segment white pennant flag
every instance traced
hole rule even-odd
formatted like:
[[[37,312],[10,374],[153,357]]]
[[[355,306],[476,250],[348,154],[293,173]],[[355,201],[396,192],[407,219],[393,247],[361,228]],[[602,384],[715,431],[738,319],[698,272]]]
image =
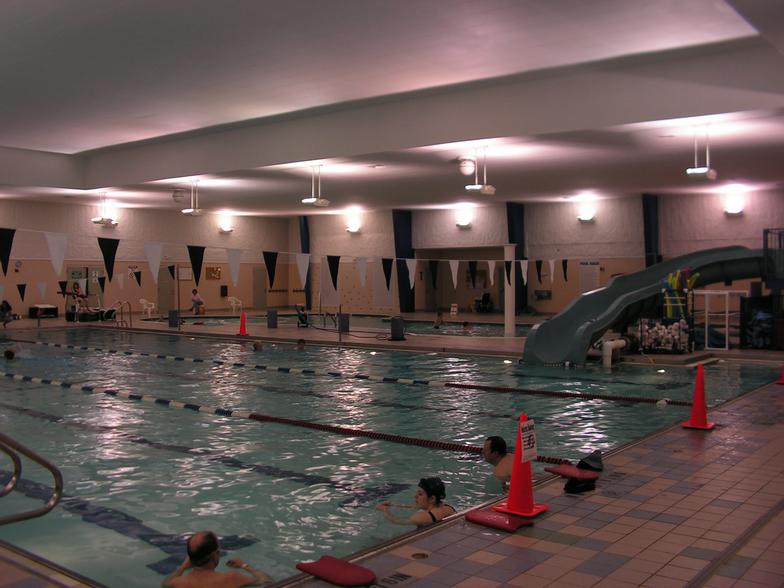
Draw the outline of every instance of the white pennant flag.
[[[526,260],[519,260],[520,269],[524,286],[527,285],[528,262],[527,258]]]
[[[75,280],[79,285],[82,292],[82,293],[86,293],[87,291],[87,278],[82,278]]]
[[[494,285],[494,281],[495,267],[496,261],[494,260],[489,260],[487,261],[488,265],[488,269],[489,283],[491,287]]]
[[[357,257],[355,260],[355,266],[359,279],[360,287],[364,288],[366,280],[367,264],[367,259],[364,257]]]
[[[306,283],[309,269],[310,261],[310,254],[304,253],[296,253],[296,262],[299,275],[301,282],[302,287],[304,288]]]
[[[123,272],[121,271],[116,273],[115,273],[114,277],[116,280],[120,289],[124,289],[124,280],[125,276]]]
[[[548,260],[548,261],[550,272],[550,277],[551,285],[554,281],[555,267],[555,260],[553,259]]]
[[[408,269],[409,279],[410,288],[413,289],[415,283],[416,273],[417,259],[410,259],[406,258],[406,264]]]
[[[57,276],[59,277],[61,272],[67,245],[67,234],[46,232],[45,235],[53,268]]]
[[[47,288],[47,283],[45,282],[38,282],[37,285],[41,300],[45,299],[45,296]]]
[[[457,282],[458,278],[457,271],[458,273],[459,260],[449,260],[449,266],[451,271],[451,275],[453,283],[454,289],[457,290]]]
[[[162,256],[162,244],[157,242],[145,243],[144,247],[148,263],[148,266],[153,278],[153,280],[157,285],[158,281],[158,277]]]
[[[242,251],[239,249],[226,249],[229,265],[230,275],[233,286],[236,287],[238,283],[240,268],[240,262]]]

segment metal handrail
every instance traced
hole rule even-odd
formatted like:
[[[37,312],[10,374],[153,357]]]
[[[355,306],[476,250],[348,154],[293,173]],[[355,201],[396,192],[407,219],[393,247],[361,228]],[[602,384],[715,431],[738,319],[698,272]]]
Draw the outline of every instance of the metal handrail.
[[[4,496],[13,490],[21,477],[22,467],[21,461],[16,453],[11,450],[1,443],[0,444],[0,450],[7,454],[14,464],[14,469],[13,476],[0,492],[0,497]]]
[[[52,510],[59,502],[62,496],[63,484],[63,479],[60,470],[50,462],[30,449],[4,434],[0,432],[0,447],[6,454],[18,453],[37,463],[48,470],[52,474],[54,481],[54,490],[51,496],[45,505],[35,509],[1,517],[0,518],[0,525],[3,525],[42,516]],[[15,475],[16,473],[16,466],[17,456],[15,463]],[[21,471],[21,463],[18,470]],[[12,480],[15,486],[17,482]]]

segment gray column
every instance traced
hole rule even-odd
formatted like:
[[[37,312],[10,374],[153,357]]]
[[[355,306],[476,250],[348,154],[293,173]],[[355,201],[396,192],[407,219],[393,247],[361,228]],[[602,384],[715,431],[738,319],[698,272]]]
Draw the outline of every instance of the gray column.
[[[504,334],[507,338],[515,336],[515,265],[515,244],[509,244],[504,246],[504,260],[512,260],[511,283],[505,281],[504,298]],[[505,267],[502,275],[502,279],[506,280]]]

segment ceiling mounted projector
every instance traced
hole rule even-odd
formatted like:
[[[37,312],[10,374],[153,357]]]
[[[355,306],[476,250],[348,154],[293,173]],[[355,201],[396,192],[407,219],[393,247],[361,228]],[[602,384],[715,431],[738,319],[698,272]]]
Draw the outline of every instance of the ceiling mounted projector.
[[[195,181],[191,186],[191,198],[190,207],[182,209],[181,212],[182,214],[190,216],[200,216],[203,212],[198,203],[198,185]]]
[[[486,149],[485,146],[483,156],[483,182],[480,184],[478,180],[478,166],[476,157],[474,161],[474,183],[472,184],[465,185],[465,191],[472,193],[477,193],[483,195],[491,196],[495,194],[496,190],[494,186],[487,183]]]
[[[325,198],[318,197],[312,204],[313,206],[320,207],[326,207],[330,205],[330,200],[329,200]]]
[[[465,190],[469,192],[473,192],[478,193],[482,195],[487,195],[491,196],[495,194],[496,189],[493,185],[485,184],[471,184],[465,186]]]
[[[695,180],[702,180],[711,181],[716,180],[717,176],[716,170],[706,166],[699,167],[691,167],[686,169],[686,173],[689,178]]]
[[[311,194],[301,199],[301,203],[317,207],[326,207],[330,205],[330,200],[321,197],[321,179],[320,174],[321,166],[317,166],[318,172],[318,189],[316,192],[316,172],[315,168],[312,168],[311,179]]]
[[[109,217],[98,216],[100,217],[94,217],[90,219],[94,224],[106,227],[110,227],[112,228],[118,226],[118,221],[117,221]]]

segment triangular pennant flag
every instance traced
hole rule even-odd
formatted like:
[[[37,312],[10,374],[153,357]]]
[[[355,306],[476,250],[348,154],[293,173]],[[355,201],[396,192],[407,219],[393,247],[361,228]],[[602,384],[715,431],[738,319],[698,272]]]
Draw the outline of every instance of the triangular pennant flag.
[[[175,275],[176,265],[170,265],[168,266],[167,267],[167,271],[168,270],[170,274],[172,279],[175,279]],[[118,281],[120,276],[121,275],[118,275]]]
[[[187,247],[192,268],[194,279],[197,287],[199,284],[203,262],[205,247],[203,246],[188,245]]]
[[[568,260],[563,258],[562,263],[562,269],[564,280],[566,283],[568,280],[567,270],[568,268]]]
[[[542,264],[543,264],[542,260],[536,260],[535,262],[537,277],[539,284],[542,284]]]
[[[5,288],[1,283],[0,286],[0,300],[1,302],[4,298],[4,292]]]
[[[305,287],[307,280],[310,263],[310,254],[306,253],[296,253],[296,261],[298,273],[301,281],[301,286]]]
[[[4,275],[7,275],[8,264],[10,258],[10,254],[15,233],[15,229],[0,228],[0,263],[1,261]]]
[[[24,301],[26,289],[26,284],[17,284],[17,287],[20,297],[21,300]]]
[[[338,276],[339,268],[340,256],[336,255],[328,255],[326,256],[329,269],[330,275],[334,289],[337,290],[338,288]]]
[[[106,278],[103,276],[96,278],[102,293],[106,292],[105,291],[105,288]]]
[[[140,271],[134,271],[133,273],[134,277],[136,280],[138,285],[141,286],[141,282],[142,272]]]
[[[549,259],[551,260],[548,260],[550,275],[550,279],[551,285],[554,281],[555,265],[555,260],[553,259]]]
[[[162,244],[155,242],[145,243],[144,246],[149,268],[152,275],[154,283],[158,284],[158,273],[159,273],[162,255]]]
[[[242,251],[239,249],[226,249],[230,272],[230,276],[233,286],[237,287],[239,278],[241,257]]]
[[[529,264],[528,260],[526,259],[522,259],[524,260],[519,260],[521,275],[522,275],[523,285],[527,285],[528,264]]]
[[[358,276],[360,284],[360,287],[364,288],[366,281],[367,263],[367,259],[364,257],[357,257],[355,260],[355,266]]]
[[[382,264],[386,285],[387,290],[391,289],[390,288],[390,284],[392,272],[393,258],[382,258]]]
[[[124,283],[125,275],[123,272],[119,272],[117,276],[117,282],[119,286],[120,290],[124,288]]]
[[[459,260],[449,260],[449,265],[454,289],[457,290],[457,281],[458,277],[457,275],[459,264]]]
[[[113,271],[117,249],[119,244],[119,239],[116,239],[99,237],[97,240],[103,256],[107,277],[111,283],[113,275]]]
[[[494,260],[489,260],[487,261],[488,265],[488,271],[489,283],[491,287],[494,285],[494,278],[496,261]]]
[[[46,232],[45,236],[47,243],[53,268],[56,275],[59,276],[61,272],[67,245],[67,234]]]
[[[429,267],[432,284],[433,289],[437,289],[437,284],[438,268],[439,260],[428,260]]]
[[[274,285],[274,281],[275,277],[276,267],[278,252],[272,251],[263,251],[263,256],[264,262],[267,268],[270,289],[272,289]]]
[[[505,260],[504,263],[506,279],[507,286],[511,286],[512,262],[511,260]]]
[[[77,280],[76,280],[79,284],[82,293],[86,294],[87,292],[87,278],[81,278]]]
[[[407,266],[409,276],[409,280],[410,288],[413,289],[414,287],[416,275],[416,267],[417,263],[416,259],[407,258],[405,261]]]
[[[38,282],[37,284],[38,292],[39,290],[40,299],[45,299],[46,292],[47,288],[47,283],[45,282]]]
[[[58,281],[58,284],[60,289],[59,293],[61,294],[63,298],[65,298],[67,294],[66,293],[68,281],[66,280],[60,280],[62,281]]]
[[[477,261],[468,261],[469,275],[471,281],[472,288],[476,288]]]

